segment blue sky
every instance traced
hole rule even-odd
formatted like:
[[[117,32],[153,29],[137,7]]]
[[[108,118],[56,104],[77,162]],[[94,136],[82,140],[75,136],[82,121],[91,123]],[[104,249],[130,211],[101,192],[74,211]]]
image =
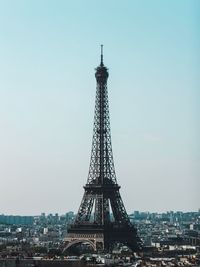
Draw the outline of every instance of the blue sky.
[[[1,191],[0,198],[1,208],[0,213],[11,214],[38,214],[42,212],[56,212],[63,213],[70,210],[77,211],[83,194],[82,186],[86,183],[90,157],[96,82],[93,69],[100,63],[100,44],[104,43],[104,61],[109,70],[108,88],[109,92],[112,141],[118,183],[122,186],[121,194],[128,212],[135,210],[163,211],[168,210],[195,210],[199,208],[200,166],[199,121],[199,78],[200,56],[199,18],[200,2],[194,0],[144,1],[100,1],[6,0],[0,0],[0,171]]]

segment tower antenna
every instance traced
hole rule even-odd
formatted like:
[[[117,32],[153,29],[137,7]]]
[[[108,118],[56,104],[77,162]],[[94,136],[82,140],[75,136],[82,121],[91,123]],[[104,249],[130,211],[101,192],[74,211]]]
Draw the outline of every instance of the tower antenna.
[[[101,45],[101,65],[103,65],[103,45]]]

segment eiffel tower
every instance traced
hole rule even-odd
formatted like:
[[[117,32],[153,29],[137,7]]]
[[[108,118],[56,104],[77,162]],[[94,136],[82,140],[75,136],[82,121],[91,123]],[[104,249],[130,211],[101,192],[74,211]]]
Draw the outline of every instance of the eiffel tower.
[[[107,89],[108,69],[104,66],[103,59],[103,47],[101,44],[101,60],[100,64],[96,69],[95,76],[97,82],[94,121],[91,157],[87,182],[84,188],[84,194],[77,215],[73,224],[68,229],[68,233],[65,239],[68,243],[67,248],[78,243],[86,242],[90,244],[95,251],[111,251],[114,243],[120,243],[126,245],[134,251],[136,251],[141,247],[141,242],[137,234],[136,229],[130,221],[126,211],[119,191],[120,187],[117,183],[114,165],[111,141],[111,137],[109,113],[108,93]]]

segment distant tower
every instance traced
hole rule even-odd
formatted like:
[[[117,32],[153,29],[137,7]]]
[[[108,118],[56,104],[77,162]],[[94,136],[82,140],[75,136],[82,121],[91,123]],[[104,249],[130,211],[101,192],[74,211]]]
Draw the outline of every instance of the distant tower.
[[[84,188],[85,191],[74,223],[68,230],[68,234],[65,240],[68,241],[67,248],[75,244],[83,242],[89,242],[94,249],[98,251],[101,250],[108,251],[112,249],[114,243],[121,243],[126,245],[134,251],[139,250],[141,243],[139,237],[138,239],[136,228],[131,224],[119,192],[120,187],[117,183],[114,165],[111,141],[109,110],[107,86],[108,70],[104,65],[103,60],[103,46],[101,46],[101,60],[100,64],[96,69],[95,77],[97,82],[94,121],[93,136],[91,156],[89,171],[87,182]]]

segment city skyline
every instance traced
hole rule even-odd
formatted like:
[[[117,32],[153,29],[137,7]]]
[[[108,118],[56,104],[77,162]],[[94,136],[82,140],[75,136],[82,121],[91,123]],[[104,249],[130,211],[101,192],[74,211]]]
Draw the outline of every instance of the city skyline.
[[[41,216],[47,216],[45,217],[54,216],[52,217],[60,216],[64,216],[68,214],[70,214],[74,217],[76,216],[77,212],[78,211],[68,210],[70,211],[65,211],[65,213],[56,213],[58,212],[52,213],[53,212],[46,213],[45,211],[40,213],[40,214],[25,215],[21,214],[10,214],[0,213],[0,218],[4,217],[7,218],[27,218],[31,218]],[[200,209],[196,210],[186,211],[176,210],[178,211],[172,210],[158,212],[154,211],[155,212],[151,212],[147,210],[146,211],[134,210],[130,211],[128,215],[130,218],[134,215],[138,213],[146,216],[154,214],[153,215],[161,216],[159,215],[167,215],[174,214],[174,215],[178,213],[185,214],[196,213],[196,214],[200,212]]]
[[[104,62],[109,70],[108,89],[110,109],[112,143],[117,180],[121,188],[121,195],[128,213],[134,210],[150,211],[189,210],[199,210],[199,168],[200,162],[198,132],[199,134],[199,90],[199,39],[198,30],[200,3],[196,1],[153,1],[149,2],[129,1],[125,3],[110,1],[92,2],[44,1],[22,1],[9,1],[0,3],[0,31],[2,40],[0,44],[0,172],[1,192],[0,196],[1,208],[0,213],[34,215],[44,212],[49,213],[64,213],[68,210],[78,211],[88,173],[91,148],[96,85],[94,68],[100,63],[100,44],[104,43]]]

